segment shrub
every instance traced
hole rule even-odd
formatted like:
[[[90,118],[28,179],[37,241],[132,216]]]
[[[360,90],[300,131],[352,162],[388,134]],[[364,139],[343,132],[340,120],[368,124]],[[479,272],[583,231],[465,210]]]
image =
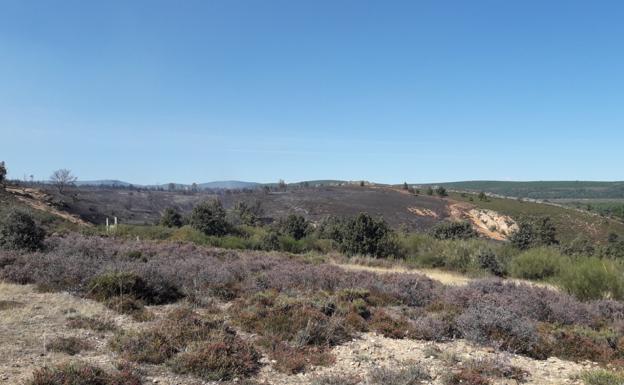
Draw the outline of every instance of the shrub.
[[[388,384],[397,385],[409,385],[416,384],[431,380],[431,377],[424,368],[417,364],[412,364],[401,368],[394,368],[382,367],[374,368],[369,374],[369,383],[372,385],[384,385]]]
[[[193,210],[190,217],[190,225],[196,229],[207,235],[223,236],[231,231],[231,227],[226,218],[226,213],[220,201],[216,200],[204,202],[197,205]]]
[[[361,379],[357,376],[344,374],[332,374],[319,377],[312,380],[312,385],[357,385],[361,383]]]
[[[375,219],[365,213],[361,213],[356,217],[345,222],[341,242],[341,250],[347,254],[352,255],[358,254],[379,257],[400,256],[400,252],[395,235],[383,219]]]
[[[112,297],[105,301],[105,305],[110,309],[122,314],[130,315],[135,321],[141,322],[153,320],[153,314],[145,308],[144,303],[141,301],[129,296],[118,296],[116,297]]]
[[[0,247],[7,249],[26,250],[32,251],[41,249],[43,246],[43,241],[45,237],[45,231],[36,224],[31,214],[20,210],[15,209],[8,212],[0,223]]]
[[[66,363],[50,368],[47,367],[36,370],[33,374],[33,378],[27,382],[27,385],[141,385],[142,383],[140,376],[130,369],[125,368],[119,371],[111,373],[103,370],[99,367],[84,363]]]
[[[526,250],[532,247],[541,246],[546,246],[558,244],[556,237],[556,229],[548,216],[536,219],[526,219],[520,222],[518,226],[518,230],[511,235],[509,239],[512,244],[519,249]]]
[[[271,360],[274,361],[272,365],[274,369],[282,373],[289,374],[303,373],[310,365],[319,366],[329,366],[335,362],[335,357],[324,347],[294,347],[285,342],[275,339],[262,342],[268,345],[268,355]]]
[[[468,221],[454,222],[445,221],[439,223],[431,229],[431,234],[434,238],[439,239],[466,239],[473,238],[477,236],[477,234]]]
[[[75,355],[79,353],[84,350],[89,350],[93,348],[91,344],[84,340],[80,338],[71,336],[73,337],[58,337],[53,339],[46,344],[46,350],[56,352],[60,352],[65,353],[69,355]]]
[[[264,211],[261,205],[261,201],[255,201],[252,205],[242,201],[238,201],[234,206],[233,211],[236,216],[238,221],[243,224],[250,226],[256,226],[261,224]]]
[[[296,240],[299,240],[303,238],[308,234],[310,230],[310,226],[307,220],[303,216],[294,214],[290,214],[285,218],[280,221],[279,226],[280,230],[282,233],[290,236]]]
[[[529,319],[519,316],[506,308],[483,303],[477,303],[463,312],[456,320],[456,325],[458,330],[464,338],[480,344],[497,346],[504,350],[528,355],[535,358],[545,358],[538,348],[539,338],[535,323]]]
[[[173,207],[166,208],[161,217],[160,222],[161,225],[167,227],[173,227],[178,228],[183,225],[183,219],[181,214]]]
[[[158,364],[164,363],[175,354],[181,351],[194,341],[205,341],[222,331],[222,321],[218,319],[201,317],[190,309],[178,308],[169,312],[165,318],[150,328],[128,332],[122,331],[117,333],[110,342],[110,347],[115,351],[121,353],[122,357],[131,361]]]
[[[413,333],[413,329],[408,320],[403,317],[393,317],[384,311],[382,310],[378,310],[374,313],[370,323],[370,328],[388,338],[400,339],[410,337]]]
[[[176,355],[169,364],[174,372],[184,374],[191,374],[209,381],[216,381],[231,380],[235,378],[251,376],[259,370],[260,365],[259,361],[261,357],[259,353],[249,344],[235,336],[225,336],[222,340],[202,342],[196,345],[188,351]]]
[[[620,300],[624,297],[624,281],[621,273],[612,262],[595,258],[579,259],[573,264],[568,264],[564,269],[558,281],[560,286],[569,293],[584,301],[588,300],[609,298]]]
[[[481,250],[477,256],[477,260],[479,267],[487,271],[496,276],[501,277],[506,275],[506,270],[502,263],[499,260],[497,256],[493,251],[488,249],[483,249],[485,250]]]
[[[350,338],[350,334],[336,314],[327,307],[315,304],[308,300],[275,295],[277,294],[270,292],[264,292],[246,300],[240,300],[233,309],[233,318],[245,331],[257,333],[267,338],[290,342],[298,347],[313,346],[329,346],[336,345]]]
[[[624,383],[624,374],[612,372],[604,369],[599,369],[601,370],[588,371],[581,374],[581,378],[586,385],[620,385]]]
[[[556,249],[541,247],[528,250],[520,254],[513,259],[511,263],[511,274],[515,277],[525,279],[538,280],[552,277],[558,275],[565,263],[565,259]]]
[[[145,281],[143,278],[132,272],[109,272],[95,276],[91,279],[88,285],[88,293],[98,301],[104,301],[114,297],[129,296],[143,301],[149,304],[163,304],[173,302],[183,297],[178,288],[162,277],[152,277],[151,284]]]
[[[114,322],[101,319],[82,316],[73,317],[68,319],[66,324],[68,328],[75,329],[88,329],[100,332],[115,331],[117,328]]]

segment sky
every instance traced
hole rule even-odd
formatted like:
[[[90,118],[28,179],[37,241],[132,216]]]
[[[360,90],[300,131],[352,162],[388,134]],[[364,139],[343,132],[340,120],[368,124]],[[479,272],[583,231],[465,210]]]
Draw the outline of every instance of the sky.
[[[475,180],[624,180],[624,2],[563,0],[479,1],[247,0],[179,0],[59,1],[0,0],[0,160],[5,160],[11,179],[31,175],[43,181],[56,169],[69,168],[80,180],[117,179],[139,184],[233,180],[264,182],[328,179],[365,180],[387,183]]]

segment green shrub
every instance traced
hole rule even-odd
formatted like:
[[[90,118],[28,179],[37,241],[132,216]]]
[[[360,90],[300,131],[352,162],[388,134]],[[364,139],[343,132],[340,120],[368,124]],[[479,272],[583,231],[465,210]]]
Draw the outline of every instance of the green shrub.
[[[33,251],[43,248],[43,241],[45,237],[45,231],[36,224],[31,214],[20,210],[15,209],[8,212],[0,223],[0,247],[7,249],[17,249]]]
[[[280,231],[284,234],[289,236],[297,240],[304,238],[310,231],[310,225],[308,222],[303,216],[294,214],[290,214],[285,218],[280,221],[279,225]]]
[[[604,369],[589,371],[582,373],[580,377],[586,385],[619,385],[624,384],[624,374],[612,372]]]
[[[216,200],[199,203],[192,211],[190,219],[190,225],[196,229],[207,235],[223,236],[231,231],[231,226],[226,219],[226,213],[220,201]]]
[[[551,248],[542,247],[528,250],[520,254],[513,259],[511,263],[511,275],[517,278],[536,280],[548,278],[555,276],[560,272],[566,259],[555,249]]]
[[[609,298],[620,300],[624,298],[624,281],[622,274],[612,262],[595,258],[589,258],[585,259],[580,259],[569,265],[564,269],[559,279],[559,283],[561,287],[581,300],[587,300]]]
[[[554,245],[559,243],[556,238],[556,229],[548,216],[535,219],[526,219],[520,222],[518,226],[518,230],[511,235],[509,239],[514,246],[521,250],[526,250],[533,247]]]
[[[163,279],[153,285],[149,285],[139,276],[132,272],[109,272],[93,277],[88,284],[88,294],[99,301],[105,301],[115,297],[129,297],[143,301],[149,304],[162,304],[174,302],[183,296],[178,289]]]
[[[439,223],[431,230],[431,234],[434,238],[442,240],[447,239],[467,239],[477,237],[477,234],[470,223],[466,221],[456,222],[445,221]]]
[[[402,256],[396,236],[383,219],[375,219],[365,213],[361,213],[356,217],[345,222],[341,242],[341,250],[349,255],[368,255],[376,257]]]
[[[257,226],[261,224],[264,211],[261,205],[261,201],[256,201],[252,204],[241,201],[236,203],[232,211],[238,222],[250,226]]]
[[[149,290],[144,280],[133,272],[110,272],[93,277],[88,285],[88,291],[92,297],[99,301],[104,301],[117,296],[131,296],[138,298],[149,296]]]
[[[183,225],[183,219],[181,214],[173,207],[166,208],[161,217],[160,222],[161,225],[167,227],[173,227],[178,228]]]

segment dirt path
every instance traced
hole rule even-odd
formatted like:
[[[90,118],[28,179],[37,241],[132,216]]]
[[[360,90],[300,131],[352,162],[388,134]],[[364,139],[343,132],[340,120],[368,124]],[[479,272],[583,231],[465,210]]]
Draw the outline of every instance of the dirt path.
[[[357,264],[333,263],[346,270],[357,271],[367,271],[379,274],[390,274],[394,273],[417,274],[424,275],[443,284],[455,286],[465,285],[479,278],[475,278],[463,275],[458,273],[436,269],[422,269],[408,268],[401,266],[382,267],[361,265]],[[506,282],[520,284],[526,284],[558,291],[557,287],[549,283],[541,282],[537,282],[514,278],[506,279]]]
[[[413,274],[421,274],[447,285],[465,285],[474,279],[457,273],[456,273],[433,269],[410,269],[402,266],[382,267],[369,266],[354,264],[348,264],[336,263],[334,264],[346,270],[357,271],[367,271],[380,274],[402,273]]]

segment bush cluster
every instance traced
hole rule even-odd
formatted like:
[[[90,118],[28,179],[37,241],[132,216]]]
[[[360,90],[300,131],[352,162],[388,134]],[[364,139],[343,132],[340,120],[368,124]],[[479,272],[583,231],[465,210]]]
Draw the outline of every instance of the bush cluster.
[[[0,247],[7,249],[24,250],[32,251],[42,249],[45,236],[45,231],[40,226],[36,224],[32,216],[27,212],[20,210],[10,210],[0,221]]]

